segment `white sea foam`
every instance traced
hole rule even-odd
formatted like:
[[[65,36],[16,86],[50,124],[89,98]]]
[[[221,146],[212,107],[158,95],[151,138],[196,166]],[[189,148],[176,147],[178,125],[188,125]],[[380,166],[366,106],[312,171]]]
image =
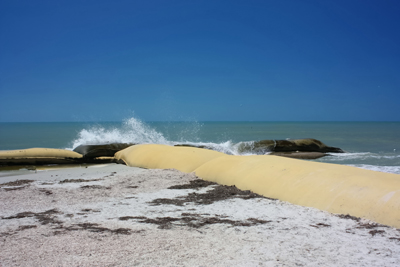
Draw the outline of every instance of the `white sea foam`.
[[[235,144],[229,141],[219,143],[205,142],[197,142],[196,134],[201,129],[201,124],[197,123],[192,124],[191,127],[181,129],[178,135],[178,140],[167,140],[163,134],[157,131],[137,118],[132,117],[124,121],[122,125],[117,128],[107,129],[101,126],[95,126],[88,129],[83,129],[79,132],[77,138],[72,143],[72,148],[67,148],[71,150],[80,145],[91,145],[113,143],[159,144],[175,145],[180,144],[195,146],[203,146],[227,154],[238,155],[240,154],[238,148],[241,143]],[[195,140],[187,140],[188,136]]]
[[[93,145],[97,144],[118,143],[139,143],[143,144],[147,143],[160,144],[170,144],[170,142],[160,133],[156,131],[138,119],[134,118],[131,118],[124,121],[121,127],[117,128],[110,129],[106,129],[100,126],[82,130],[78,133],[78,137],[73,141],[72,147],[75,148],[80,145]]]
[[[238,148],[240,144],[240,143],[235,144],[230,141],[222,142],[222,143],[202,142],[189,142],[185,141],[187,142],[172,142],[175,144],[181,144],[193,146],[209,148],[210,149],[224,153],[232,155],[240,155]]]
[[[365,152],[357,153],[328,153],[333,156],[328,159],[331,161],[339,161],[356,160],[375,159],[395,159],[400,158],[400,155],[381,155],[377,153]]]
[[[371,170],[376,171],[389,173],[400,174],[400,166],[381,166],[362,164],[350,164],[347,166],[351,166],[359,168]]]
[[[113,143],[159,144],[174,145],[186,145],[206,148],[232,155],[246,155],[263,154],[267,152],[262,150],[258,151],[254,146],[254,141],[243,142],[235,143],[229,140],[218,143],[212,142],[204,142],[198,137],[202,127],[202,124],[195,122],[188,124],[171,124],[170,127],[165,128],[162,133],[156,130],[140,120],[133,117],[124,121],[120,126],[115,127],[96,126],[84,129],[79,132],[76,139],[72,143],[72,149],[80,145],[89,145]],[[385,153],[357,152],[355,153],[329,153],[332,155],[316,160],[322,162],[326,162],[342,164],[377,171],[400,174],[400,167],[398,163],[400,158],[400,154],[395,152]]]

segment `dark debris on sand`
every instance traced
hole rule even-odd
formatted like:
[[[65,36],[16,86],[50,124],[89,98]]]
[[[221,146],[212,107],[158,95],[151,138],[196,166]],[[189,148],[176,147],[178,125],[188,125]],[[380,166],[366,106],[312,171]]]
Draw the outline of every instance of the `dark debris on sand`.
[[[370,222],[365,223],[361,222],[361,218],[349,215],[350,214],[345,215],[341,214],[342,215],[335,215],[337,216],[344,219],[349,219],[353,220],[357,222],[357,225],[354,227],[357,229],[366,229],[371,231],[367,232],[373,236],[373,237],[378,234],[383,235],[386,233],[385,230],[380,230],[375,228],[389,228],[389,226],[377,223],[368,223]],[[346,229],[347,234],[352,232],[351,229]],[[392,239],[394,238],[389,238]]]
[[[197,192],[190,193],[186,196],[183,196],[171,199],[163,198],[156,199],[148,203],[152,205],[159,205],[166,204],[173,205],[182,206],[186,203],[194,203],[198,205],[208,205],[218,201],[236,198],[246,199],[261,198],[266,198],[272,200],[276,200],[274,199],[265,197],[261,195],[252,192],[248,190],[243,191],[234,186],[217,185],[216,183],[209,182],[198,179],[190,182],[190,184],[169,187],[169,189],[197,189],[211,185],[215,185],[212,189],[204,193],[195,193]]]
[[[58,220],[57,215],[64,214],[56,209],[52,209],[46,211],[37,213],[28,211],[19,213],[15,215],[1,218],[7,220],[12,219],[33,218],[37,220],[41,225],[47,225],[52,227],[52,229],[57,230],[52,233],[55,235],[66,233],[67,231],[71,231],[84,230],[92,232],[107,232],[113,234],[118,234],[129,235],[132,233],[138,233],[142,231],[133,231],[127,228],[123,228],[111,229],[99,226],[99,224],[93,223],[84,223],[74,224],[70,226],[64,226],[64,222]],[[6,236],[14,234],[19,231],[22,231],[27,229],[36,228],[36,225],[21,225],[17,230],[4,233],[0,233],[0,236]],[[81,211],[90,212],[99,212],[98,210],[85,209]]]
[[[42,189],[38,190],[42,193],[46,194],[47,195],[51,195],[54,193],[52,191],[44,189]]]
[[[19,213],[13,216],[5,217],[1,218],[4,219],[19,219],[23,218],[32,217],[39,221],[42,225],[53,224],[61,224],[62,222],[58,220],[57,221],[56,215],[61,214],[63,214],[56,209],[52,209],[44,212],[35,213],[30,211],[26,212]]]
[[[35,181],[33,180],[18,180],[14,181],[1,184],[0,185],[1,186],[20,186],[29,184]]]
[[[64,180],[63,180],[59,182],[60,184],[67,183],[84,183],[89,182],[100,181],[103,179],[66,179]]]
[[[350,219],[358,222],[359,220],[360,222],[361,218],[349,215],[350,214],[343,215],[345,214],[340,214],[335,216],[338,216],[339,218],[346,219]]]
[[[1,188],[6,191],[11,191],[20,190],[26,188],[26,186],[35,181],[33,180],[18,180],[10,182],[0,184],[0,188]]]
[[[174,226],[185,226],[193,228],[198,228],[202,227],[206,225],[217,224],[229,224],[232,226],[243,226],[247,227],[262,224],[270,223],[271,221],[262,220],[254,218],[249,218],[245,220],[241,221],[233,220],[222,218],[218,215],[213,217],[204,217],[200,214],[192,213],[182,213],[182,217],[178,218],[168,217],[158,217],[153,219],[141,216],[128,216],[120,217],[119,220],[127,221],[128,220],[135,220],[141,223],[157,224],[159,229],[170,229]]]
[[[331,227],[331,225],[323,223],[318,223],[314,225],[310,225],[311,227],[318,228],[327,227]]]
[[[205,187],[212,185],[217,185],[217,183],[206,181],[201,179],[197,179],[195,180],[191,180],[189,184],[177,185],[173,185],[175,186],[168,187],[168,189],[197,189]]]
[[[71,226],[66,227],[61,225],[55,229],[59,230],[54,232],[55,235],[63,234],[68,231],[72,231],[85,230],[98,233],[106,232],[114,234],[118,234],[129,235],[133,232],[131,229],[127,228],[123,228],[111,229],[99,226],[99,224],[93,223],[82,223],[78,224],[75,224]],[[135,231],[136,234],[137,233],[142,231]]]
[[[6,188],[2,188],[3,190],[8,191],[12,191],[21,190],[27,187],[25,186],[20,186],[22,187],[18,187]]]
[[[198,179],[192,181],[188,184],[171,186],[167,189],[198,189],[210,186],[213,188],[204,193],[198,193],[194,192],[187,195],[170,199],[166,198],[161,198],[148,202],[152,205],[162,205],[166,204],[170,205],[183,206],[187,203],[193,203],[199,205],[208,205],[218,201],[236,198],[246,199],[261,198],[267,198],[265,197],[247,190],[245,191],[241,190],[234,186],[219,185],[215,183]],[[206,216],[209,214],[186,213],[182,213],[182,217],[164,217],[150,218],[142,216],[129,216],[119,217],[119,220],[127,221],[128,220],[134,220],[141,223],[157,224],[159,229],[169,229],[173,226],[185,226],[193,228],[199,228],[206,225],[217,224],[228,224],[232,226],[254,226],[254,225],[270,223],[271,221],[262,220],[254,218],[249,218],[245,220],[232,220],[228,219],[224,216]]]
[[[370,233],[373,237],[374,236],[377,234],[385,235],[383,234],[387,233],[383,230],[375,230],[377,229],[369,231],[369,235]]]
[[[99,185],[87,185],[79,187],[82,189],[105,189],[110,190],[111,188],[112,187],[107,187]]]
[[[10,236],[20,231],[23,231],[27,229],[37,228],[37,226],[35,225],[20,225],[15,231],[1,232],[0,233],[0,237],[5,237]]]
[[[368,229],[373,229],[379,227],[383,227],[388,228],[389,226],[381,224],[375,223],[359,223],[356,228],[361,229],[361,228]]]

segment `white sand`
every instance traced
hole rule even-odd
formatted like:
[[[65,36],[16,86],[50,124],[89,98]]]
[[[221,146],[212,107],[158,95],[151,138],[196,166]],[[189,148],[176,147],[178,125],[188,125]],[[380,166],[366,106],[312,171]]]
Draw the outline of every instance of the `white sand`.
[[[201,189],[166,189],[170,186],[187,183],[197,177],[174,170],[148,170],[111,164],[82,168],[29,172],[16,176],[1,176],[0,183],[21,179],[35,179],[36,181],[18,190],[7,190],[14,186],[1,186],[0,195],[0,266],[400,266],[400,231],[389,227],[359,227],[373,222],[344,219],[319,210],[292,205],[285,202],[257,198],[245,200],[236,198],[215,202],[209,205],[197,205],[189,202],[182,206],[166,205],[153,206],[147,202],[160,198],[174,198],[194,192],[198,194],[211,190],[213,186]],[[251,226],[234,226],[225,223],[209,224],[196,228],[188,226],[182,218],[195,218],[194,223],[204,222],[208,218],[250,223],[249,218],[254,218],[270,222]],[[151,219],[159,217],[175,217],[169,229],[159,229],[157,224],[141,223],[139,219],[119,220],[125,216],[141,216]],[[58,183],[66,179],[102,179],[85,183]],[[23,212],[31,212],[30,217],[5,219]],[[97,223],[88,230],[76,225],[83,223]],[[55,208],[58,213],[40,216],[36,213],[41,213]],[[111,231],[119,228],[126,228],[129,234],[123,231],[116,233]],[[98,186],[93,188],[81,188],[84,186]],[[95,227],[107,228],[104,232]]]

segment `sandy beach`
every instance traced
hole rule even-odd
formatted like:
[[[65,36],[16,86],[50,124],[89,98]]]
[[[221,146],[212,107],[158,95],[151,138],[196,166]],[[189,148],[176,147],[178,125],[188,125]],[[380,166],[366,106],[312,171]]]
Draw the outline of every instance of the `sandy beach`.
[[[241,191],[233,187],[223,186],[200,180],[192,174],[186,174],[176,170],[151,170],[110,164],[81,167],[17,172],[2,175],[0,194],[0,266],[7,266],[400,266],[400,230],[349,216],[338,216],[325,212],[259,196],[248,191]]]

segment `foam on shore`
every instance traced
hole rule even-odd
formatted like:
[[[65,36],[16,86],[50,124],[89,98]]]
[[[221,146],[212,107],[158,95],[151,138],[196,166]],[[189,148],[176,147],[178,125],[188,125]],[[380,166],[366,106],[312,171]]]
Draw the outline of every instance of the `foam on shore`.
[[[332,213],[345,214],[365,218],[400,229],[400,175],[365,170],[349,166],[312,162],[273,156],[231,156],[221,153],[204,149],[181,147],[175,147],[163,145],[140,145],[128,148],[117,153],[115,157],[122,160],[129,166],[159,169],[166,169],[173,168],[187,173],[192,172],[203,179],[226,185],[234,185],[243,190],[250,190],[268,197],[275,198],[295,204],[321,209]]]

